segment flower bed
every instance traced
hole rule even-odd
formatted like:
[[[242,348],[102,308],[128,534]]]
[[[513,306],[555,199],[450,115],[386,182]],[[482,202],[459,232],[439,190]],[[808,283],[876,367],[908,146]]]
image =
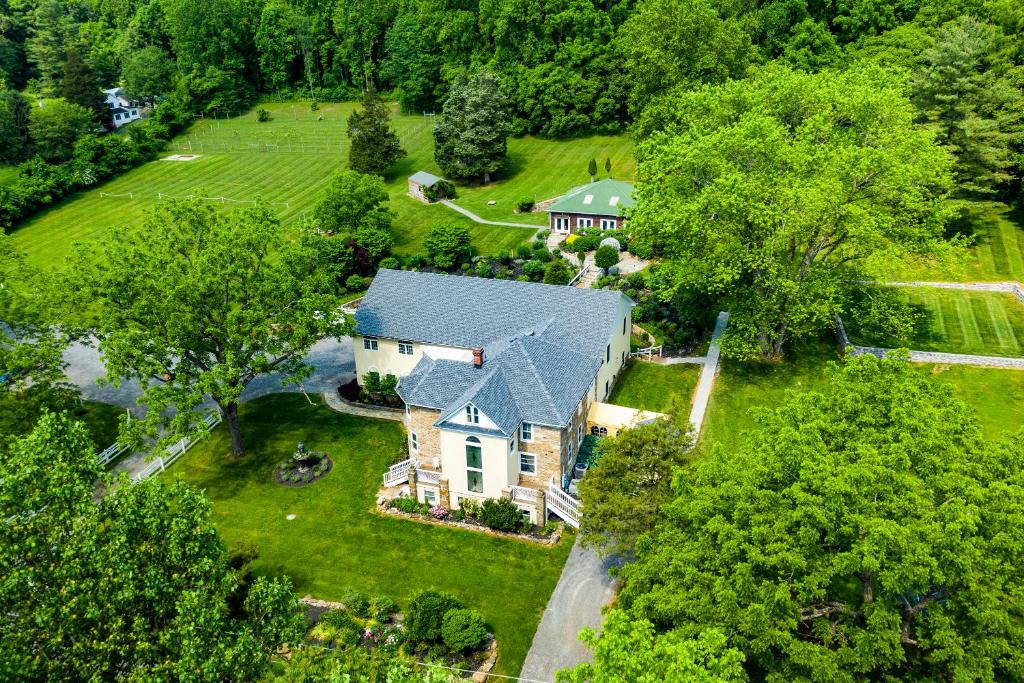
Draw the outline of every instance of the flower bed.
[[[379,511],[388,514],[401,516],[411,520],[487,533],[494,536],[528,541],[545,545],[555,545],[560,539],[564,526],[557,522],[549,522],[542,527],[534,525],[523,525],[516,531],[505,531],[488,527],[481,519],[478,511],[472,511],[468,514],[460,509],[450,510],[441,506],[429,506],[408,497],[401,497],[383,501],[378,507]]]
[[[283,461],[276,466],[274,475],[276,483],[291,487],[299,487],[311,484],[327,475],[333,467],[333,462],[326,453],[318,451],[307,451],[303,444],[299,444],[297,451],[290,459]]]

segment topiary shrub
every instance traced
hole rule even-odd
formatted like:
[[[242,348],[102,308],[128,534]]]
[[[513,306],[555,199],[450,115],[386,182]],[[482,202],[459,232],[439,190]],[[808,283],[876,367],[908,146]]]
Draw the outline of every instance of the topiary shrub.
[[[516,254],[517,258],[525,260],[529,260],[532,256],[532,250],[528,245],[522,244],[516,248]]]
[[[618,263],[620,259],[619,251],[613,246],[609,245],[605,245],[597,249],[595,256],[595,263],[599,268],[606,269],[610,268]]]
[[[453,595],[437,591],[427,590],[416,595],[410,603],[405,615],[405,624],[409,638],[414,641],[429,643],[441,641],[442,637],[443,618],[450,610],[463,608],[463,604]]]
[[[352,290],[358,290],[363,288],[363,279],[360,275],[356,274],[351,274],[346,280],[345,285],[347,289]]]
[[[522,271],[523,275],[528,277],[528,279],[537,280],[542,277],[545,269],[545,265],[539,261],[531,260],[522,264]]]
[[[463,652],[479,648],[487,636],[487,632],[483,616],[473,609],[451,609],[443,616],[442,631],[443,642],[454,652]]]
[[[379,268],[397,270],[400,266],[400,262],[395,256],[389,256],[382,259],[379,264]]]
[[[503,498],[499,499],[486,499],[481,506],[480,519],[481,523],[492,529],[509,532],[518,530],[522,524],[522,512],[510,499]]]
[[[368,600],[362,593],[350,588],[345,590],[340,601],[345,605],[347,611],[352,614],[359,617],[365,618],[370,615],[370,605]]]
[[[489,260],[481,260],[476,267],[476,276],[484,278],[491,278],[494,274],[493,266]]]

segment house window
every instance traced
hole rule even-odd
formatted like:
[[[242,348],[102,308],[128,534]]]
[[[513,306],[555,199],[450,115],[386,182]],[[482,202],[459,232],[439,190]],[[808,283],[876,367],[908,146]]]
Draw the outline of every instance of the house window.
[[[600,220],[600,227],[602,231],[616,228],[616,219],[610,219],[604,218]]]
[[[605,398],[607,398],[609,393],[609,383],[607,380],[605,384],[604,394]]]
[[[626,334],[627,324],[627,319],[625,316],[623,320],[622,334],[624,335]]]
[[[479,413],[477,408],[470,404],[465,407],[466,419],[467,423],[474,424],[479,424]]]
[[[596,436],[607,436],[608,432],[607,427],[595,425],[591,427],[591,435]]]
[[[589,218],[577,217],[577,228],[582,229],[588,228],[592,227],[593,223],[593,219]]]
[[[418,453],[418,435],[414,432],[410,434],[411,440],[411,451],[414,453]]]
[[[536,456],[532,454],[520,452],[520,473],[527,474],[536,474]]]
[[[364,350],[378,351],[378,340],[373,337],[364,337],[363,340]]]
[[[510,453],[514,452],[515,448],[515,441],[514,436],[509,442],[509,453]]]
[[[413,346],[412,342],[404,341],[400,341],[398,344],[399,354],[404,355],[413,355]]]
[[[578,426],[578,443],[582,443],[584,436],[584,428],[582,423],[581,422]]]
[[[119,114],[115,114],[114,116],[114,120],[117,121],[118,121],[121,119],[121,115]]]
[[[606,362],[610,362],[610,344],[608,344],[606,348]]]
[[[436,505],[437,496],[435,491],[428,489],[423,489],[423,499],[424,503],[432,506]]]
[[[624,350],[621,355],[621,361],[620,365],[625,365],[626,359],[626,354]]]
[[[137,116],[138,114],[137,110],[133,110],[135,109],[131,110],[131,115],[133,116]]]
[[[533,427],[532,423],[522,422],[520,430],[520,439],[523,441],[532,441],[532,435]]]
[[[482,452],[479,440],[475,437],[469,437],[466,442],[467,491],[482,493],[483,489],[482,474]]]
[[[563,233],[568,232],[570,228],[570,221],[569,217],[555,217],[554,223],[555,231]]]

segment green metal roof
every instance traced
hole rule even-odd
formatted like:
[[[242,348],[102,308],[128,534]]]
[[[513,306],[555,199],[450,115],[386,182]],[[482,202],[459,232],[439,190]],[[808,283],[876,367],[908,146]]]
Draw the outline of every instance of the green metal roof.
[[[573,189],[548,207],[547,212],[552,213],[570,213],[615,216],[621,215],[622,210],[633,206],[635,202],[632,197],[633,184],[611,179],[604,179]]]
[[[423,186],[430,187],[443,179],[437,176],[424,171],[418,171],[408,178],[410,180]]]

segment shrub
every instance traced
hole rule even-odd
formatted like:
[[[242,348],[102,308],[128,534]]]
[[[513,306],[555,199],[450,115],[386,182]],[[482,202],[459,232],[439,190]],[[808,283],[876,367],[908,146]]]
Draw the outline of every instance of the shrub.
[[[481,260],[477,265],[475,273],[478,277],[487,278],[491,278],[494,274],[493,267],[489,260]]]
[[[376,371],[368,371],[363,377],[363,386],[364,390],[370,393],[379,393],[381,389],[381,379],[380,374]]]
[[[517,258],[524,260],[528,260],[532,258],[532,249],[527,245],[523,244],[516,247],[516,254]]]
[[[574,273],[572,268],[567,261],[560,258],[550,262],[545,269],[543,281],[547,284],[563,285],[567,285],[573,277]]]
[[[362,289],[363,285],[363,280],[361,276],[357,274],[353,274],[346,279],[345,284],[346,288],[350,290],[357,290]]]
[[[452,223],[446,223],[431,228],[424,239],[424,244],[436,267],[445,270],[450,269],[461,261],[469,258],[471,251],[471,233],[467,227]]]
[[[522,526],[522,512],[510,499],[503,498],[499,499],[486,499],[481,506],[480,521],[489,528],[502,531],[516,531]]]
[[[382,259],[379,264],[379,268],[390,269],[398,269],[400,266],[399,260],[393,256],[389,256]]]
[[[625,278],[631,288],[639,290],[646,288],[646,277],[643,272],[637,272],[631,273]]]
[[[420,593],[413,598],[406,613],[405,625],[410,639],[419,642],[436,642],[442,640],[442,627],[445,614],[451,610],[462,608],[463,604],[456,598],[450,594],[442,592],[427,590]]]
[[[470,609],[451,609],[444,615],[442,623],[442,637],[445,644],[454,652],[463,652],[479,648],[486,638],[487,634],[484,618],[477,611]]]
[[[372,599],[370,603],[370,614],[376,620],[383,623],[389,620],[393,614],[398,613],[398,606],[396,602],[388,596],[381,595]]]
[[[653,246],[648,243],[636,240],[630,240],[627,245],[628,251],[640,259],[646,260],[652,258],[654,254]]]
[[[380,393],[386,397],[397,395],[398,378],[392,374],[386,374],[380,381],[379,389]]]
[[[259,108],[256,112],[256,117],[258,122],[270,122],[271,118],[270,112],[264,108]]]
[[[504,266],[499,268],[496,274],[496,278],[501,279],[511,279],[514,274],[511,268]]]
[[[328,625],[336,629],[349,627],[358,628],[358,624],[355,620],[351,613],[345,610],[337,609],[324,612],[319,619],[319,623]]]
[[[368,600],[362,593],[350,588],[345,590],[341,597],[341,601],[345,606],[348,612],[356,616],[364,618],[368,617],[370,613]]]
[[[613,245],[606,245],[598,248],[595,257],[595,265],[603,269],[609,268],[619,263],[620,257],[618,250]]]
[[[522,273],[532,279],[539,279],[543,275],[545,268],[544,264],[538,261],[531,260],[524,263],[522,267]]]
[[[390,506],[403,512],[410,513],[429,514],[429,505],[419,503],[416,499],[409,497],[400,497],[390,500]]]
[[[437,505],[432,507],[431,507],[429,511],[430,515],[437,519],[445,519],[449,514],[449,510],[443,506]]]
[[[535,203],[532,198],[524,198],[519,200],[517,204],[517,211],[520,213],[527,213],[532,211],[535,205]]]
[[[454,199],[458,197],[454,184],[447,180],[441,179],[432,186],[423,188],[423,194],[428,200],[432,202],[442,198],[450,199]]]
[[[464,498],[459,501],[460,510],[467,517],[479,518],[481,509],[480,505],[473,499],[469,498]]]
[[[551,252],[546,246],[536,250],[535,249],[534,258],[542,263],[546,263],[551,261],[553,257]]]

